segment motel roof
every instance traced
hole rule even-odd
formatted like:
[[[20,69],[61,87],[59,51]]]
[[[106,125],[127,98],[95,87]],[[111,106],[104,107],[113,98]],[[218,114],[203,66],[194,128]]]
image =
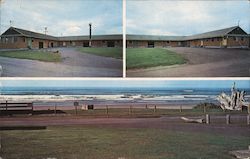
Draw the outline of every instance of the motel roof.
[[[207,32],[200,34],[193,35],[189,36],[187,36],[187,40],[199,39],[210,38],[217,37],[221,37],[225,36],[229,34],[236,29],[240,29],[241,30],[246,34],[248,34],[242,30],[239,26],[233,26],[235,27],[231,27],[223,29],[213,31]]]
[[[231,27],[223,29],[207,32],[201,34],[197,34],[189,36],[179,36],[149,35],[143,35],[127,34],[126,37],[127,40],[148,41],[182,41],[200,39],[212,38],[219,37],[239,35],[239,34],[235,35],[234,33],[238,31],[239,32],[240,32],[242,36],[249,36],[247,33],[238,26],[233,26],[235,27]],[[10,27],[9,29],[4,32],[1,36],[3,37],[14,36],[22,36],[35,38],[62,41],[70,41],[85,40],[89,40],[89,36],[88,35],[82,36],[71,36],[55,37],[53,36],[35,32],[22,29],[13,27]],[[111,35],[92,35],[92,40],[121,40],[122,38],[122,34],[115,34]]]
[[[136,40],[141,41],[145,40],[156,41],[181,41],[185,40],[186,37],[184,36],[165,36],[149,35],[141,35],[127,34],[126,37],[127,40]]]
[[[231,27],[223,29],[207,32],[200,34],[193,35],[189,36],[168,36],[150,35],[141,35],[127,34],[126,37],[127,40],[135,40],[146,41],[144,40],[151,41],[184,41],[188,40],[203,39],[209,38],[222,37],[229,35],[231,35],[233,36],[232,32],[235,30],[240,30],[244,35],[248,36],[247,33],[238,26],[233,26],[235,27]]]
[[[13,27],[10,27],[9,29],[4,32],[1,36],[9,36],[7,35],[11,36],[15,35],[16,36],[22,36],[35,38],[44,39],[53,40],[57,40],[57,38],[53,36],[43,34],[35,32],[22,29]]]
[[[112,35],[92,35],[91,39],[94,40],[121,40],[122,38],[122,34],[114,34]],[[62,41],[70,41],[85,40],[89,40],[89,36],[66,36],[62,37],[58,37],[59,40]]]
[[[72,36],[56,37],[35,32],[22,29],[13,27],[10,27],[9,29],[4,32],[1,36],[3,37],[14,36],[12,35],[18,36],[22,36],[35,38],[42,39],[54,40],[65,41],[85,40],[89,40],[89,36],[88,35],[84,36]],[[122,38],[122,34],[115,34],[111,35],[92,35],[92,40],[121,40]]]

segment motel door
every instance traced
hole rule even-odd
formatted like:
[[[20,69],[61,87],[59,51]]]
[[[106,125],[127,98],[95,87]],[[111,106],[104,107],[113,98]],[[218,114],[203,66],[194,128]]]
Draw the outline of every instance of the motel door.
[[[223,38],[222,44],[225,48],[227,45],[227,39],[225,38]]]
[[[27,43],[28,41],[28,48],[32,48],[32,39],[30,38],[29,37]]]
[[[201,47],[203,47],[203,43],[204,43],[202,39],[201,41]]]

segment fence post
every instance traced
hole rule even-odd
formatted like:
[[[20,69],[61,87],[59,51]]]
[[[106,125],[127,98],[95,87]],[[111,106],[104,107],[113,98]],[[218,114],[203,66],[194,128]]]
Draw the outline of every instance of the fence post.
[[[129,113],[131,116],[132,112],[132,106],[130,106],[129,109]]]
[[[108,105],[106,105],[106,110],[107,118],[109,116],[108,107]]]
[[[6,99],[6,110],[7,112],[8,105],[8,101]]]
[[[247,118],[247,125],[250,125],[250,115],[248,113]]]
[[[210,115],[208,114],[206,114],[206,124],[210,124]]]
[[[250,105],[249,103],[248,110],[248,114],[250,114]]]
[[[182,112],[182,105],[180,105],[180,112]]]
[[[156,104],[154,107],[154,113],[156,113]]]
[[[57,110],[57,104],[55,104],[54,109],[54,113],[56,116]]]
[[[226,124],[230,124],[230,115],[228,113],[226,116]]]
[[[203,108],[203,112],[206,113],[206,103],[205,103]]]

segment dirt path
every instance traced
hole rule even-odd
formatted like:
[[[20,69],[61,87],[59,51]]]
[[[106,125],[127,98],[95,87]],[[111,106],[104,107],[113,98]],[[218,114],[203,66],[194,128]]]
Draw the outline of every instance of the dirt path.
[[[189,48],[179,47],[177,48],[168,48],[168,49],[184,56],[188,61],[188,63],[184,65],[174,66],[163,66],[145,69],[129,70],[127,72],[127,77],[250,77],[250,50],[225,49],[215,49],[193,48]]]
[[[0,57],[0,64],[3,68],[3,72],[2,76],[7,77],[122,77],[122,60],[111,58],[104,57],[93,55],[81,53],[75,50],[75,48],[57,48],[60,50],[63,60],[61,63],[42,62],[34,60],[18,59],[12,58]]]

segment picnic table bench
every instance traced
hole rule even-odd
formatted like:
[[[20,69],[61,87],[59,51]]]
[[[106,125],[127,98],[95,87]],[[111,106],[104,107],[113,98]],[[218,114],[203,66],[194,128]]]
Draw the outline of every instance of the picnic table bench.
[[[3,103],[0,103],[0,114],[3,115],[8,114],[6,115],[14,114],[25,113],[29,114],[31,113],[32,115],[33,111],[33,103],[19,102],[9,102],[7,101]]]

